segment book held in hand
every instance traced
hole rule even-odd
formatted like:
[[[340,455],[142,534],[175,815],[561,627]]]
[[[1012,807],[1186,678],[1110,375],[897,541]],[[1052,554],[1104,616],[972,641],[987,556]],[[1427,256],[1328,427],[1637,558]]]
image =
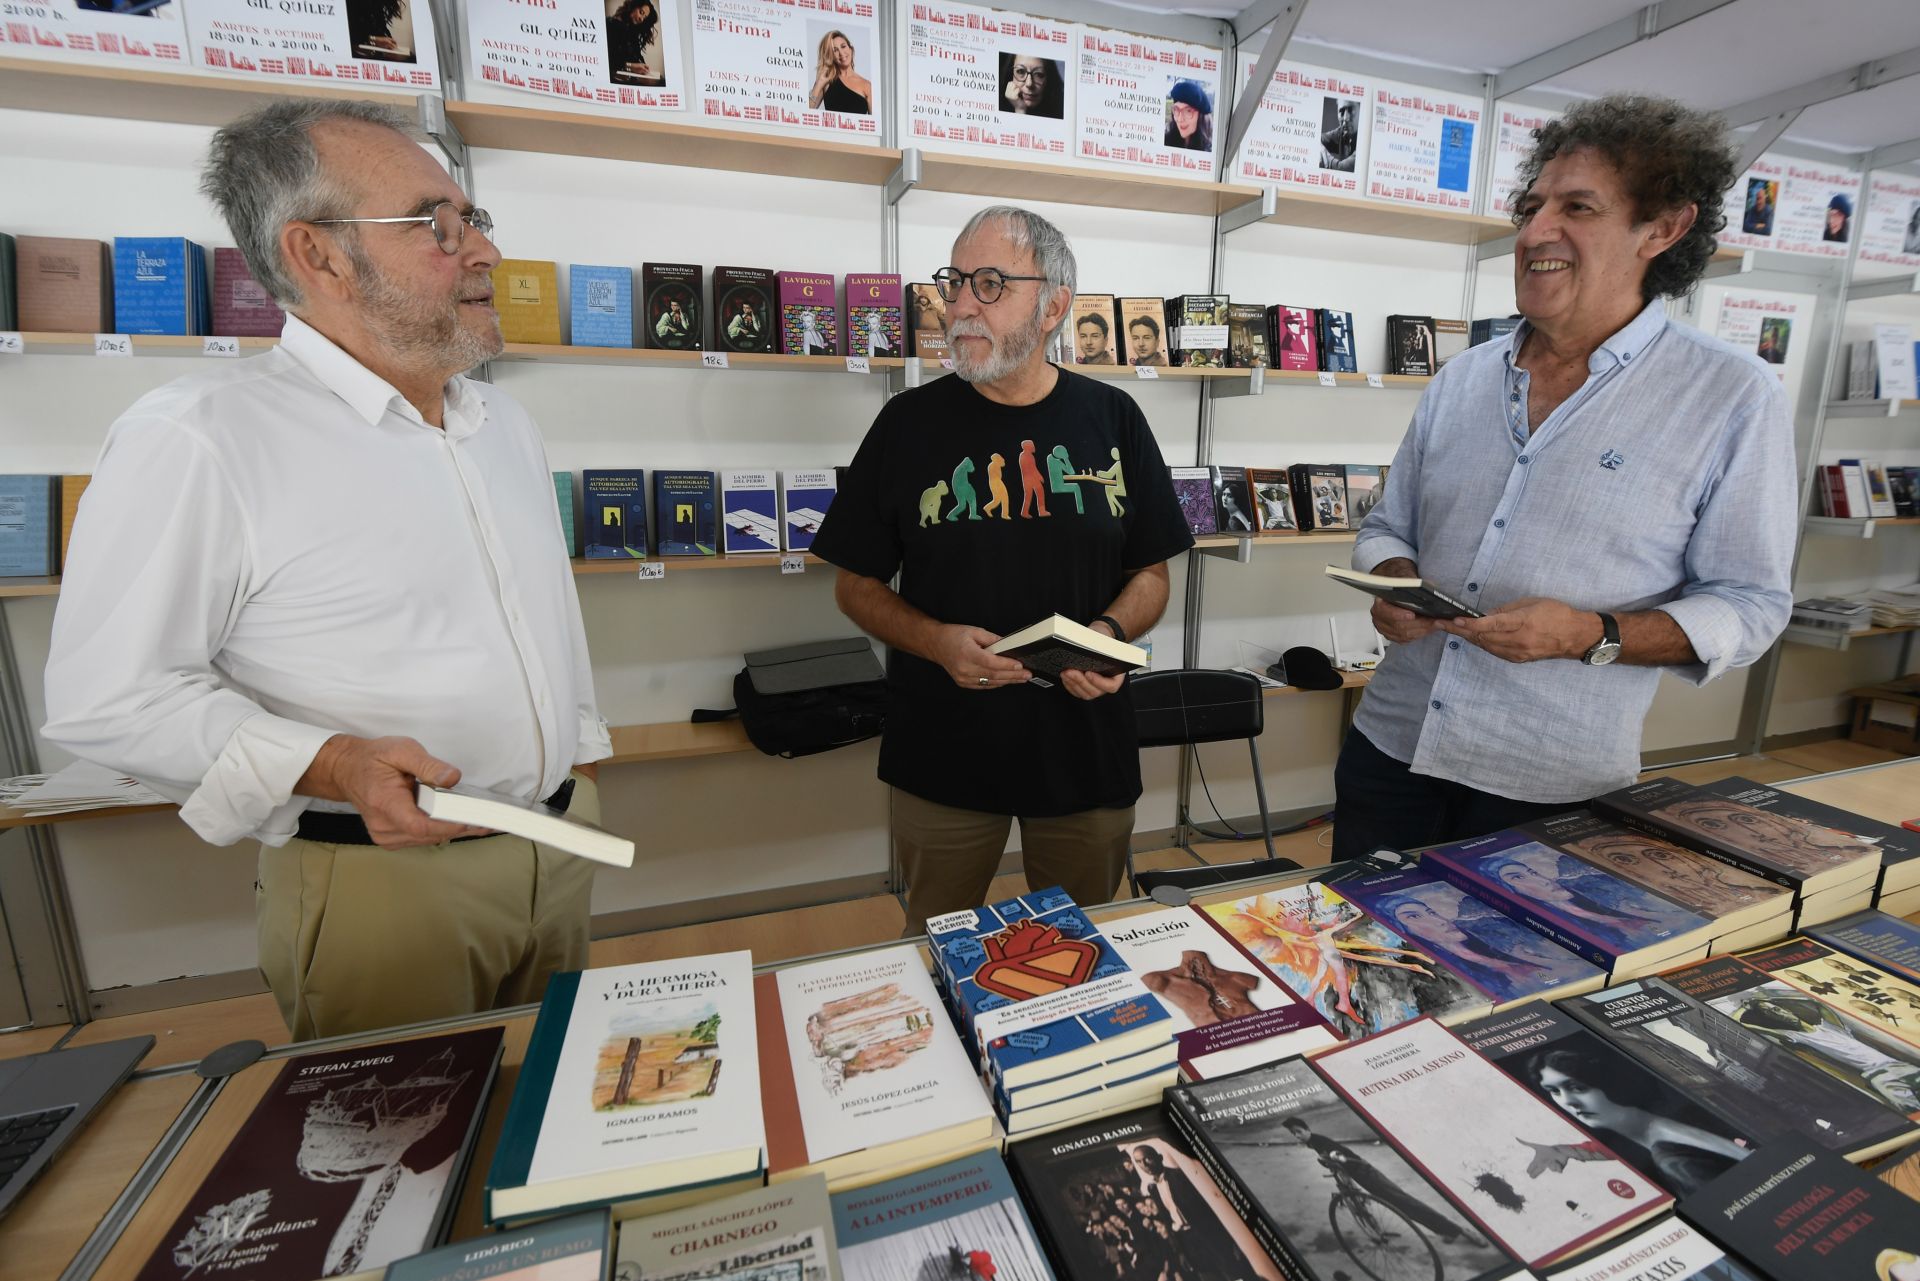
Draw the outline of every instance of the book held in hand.
[[[1404,577],[1373,574],[1327,565],[1324,571],[1327,577],[1425,617],[1443,619],[1485,617],[1481,612],[1416,577]]]
[[[536,801],[523,801],[503,793],[462,786],[441,790],[422,783],[417,786],[419,808],[435,819],[509,833],[598,862],[621,867],[632,866],[634,842]]]
[[[1066,670],[1082,670],[1104,675],[1124,674],[1146,667],[1150,659],[1146,651],[1056,614],[1007,636],[988,647],[990,653],[1016,659],[1037,675],[1056,678]]]

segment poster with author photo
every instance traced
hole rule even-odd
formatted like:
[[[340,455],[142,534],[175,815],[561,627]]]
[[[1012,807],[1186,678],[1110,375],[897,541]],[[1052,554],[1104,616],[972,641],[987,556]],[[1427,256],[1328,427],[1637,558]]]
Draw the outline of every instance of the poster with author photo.
[[[1369,115],[1366,109],[1369,87],[1364,79],[1318,67],[1284,61],[1278,64],[1253,116],[1240,153],[1238,175],[1241,179],[1281,187],[1300,187],[1346,195],[1358,195],[1367,165]],[[1255,61],[1243,55],[1239,69],[1244,91],[1250,90]]]
[[[1075,99],[1068,69],[1080,28],[1074,24],[975,5],[929,1],[913,3],[908,12],[907,145],[1038,160],[1065,160],[1071,153]]]
[[[681,8],[672,0],[548,0],[535,12],[516,0],[469,0],[464,7],[467,25],[468,71],[471,83],[528,94],[612,114],[678,112],[685,106],[685,81],[680,44]]]
[[[874,0],[695,0],[692,36],[696,111],[713,123],[756,128],[763,126],[846,139],[880,141],[880,79],[885,72]]]
[[[1418,86],[1376,84],[1371,94],[1371,146],[1365,194],[1380,200],[1465,212],[1471,208],[1479,130],[1484,127],[1483,104],[1479,99]]]
[[[1535,146],[1534,131],[1560,118],[1563,113],[1541,109],[1523,108],[1503,103],[1496,106],[1495,121],[1495,142],[1491,189],[1489,193],[1491,212],[1496,215],[1507,215],[1513,211],[1519,193],[1521,164]]]
[[[427,0],[351,0],[321,5],[260,7],[249,0],[196,0],[186,7],[188,35],[199,67],[220,73],[335,83],[359,83],[436,92],[441,86],[433,12]]]
[[[1875,172],[1871,176],[1861,223],[1860,263],[1878,265],[1909,273],[1920,269],[1920,177],[1896,173]],[[1863,270],[1862,275],[1876,275],[1884,273]]]
[[[1075,156],[1100,167],[1144,169],[1202,179],[1214,175],[1215,111],[1220,89],[1221,52],[1216,49],[1103,28],[1083,27],[1079,33],[1077,62]]]
[[[175,0],[129,6],[102,0],[10,0],[0,8],[0,54],[55,60],[169,67],[187,63],[187,42],[182,4]]]

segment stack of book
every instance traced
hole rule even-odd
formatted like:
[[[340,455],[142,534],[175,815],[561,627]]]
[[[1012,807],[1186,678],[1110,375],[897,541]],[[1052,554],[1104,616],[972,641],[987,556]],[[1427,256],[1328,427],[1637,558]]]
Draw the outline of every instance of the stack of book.
[[[1827,844],[1849,837],[1860,846],[1879,851],[1880,870],[1872,901],[1884,912],[1902,914],[1920,910],[1920,831],[1879,822],[1839,808],[1814,801],[1740,777],[1732,777],[1703,787],[1708,793],[1772,815],[1776,825],[1767,830],[1793,834],[1806,833],[1806,839]],[[1841,844],[1843,852],[1854,847]]]
[[[1833,598],[1814,598],[1794,603],[1790,620],[1794,625],[1842,635],[1857,634],[1868,630],[1875,625],[1874,608],[1870,602],[1837,597]]]
[[[1868,594],[1872,615],[1872,625],[1879,627],[1920,627],[1920,581],[1903,587],[1878,590]]]
[[[941,994],[991,1095],[996,1112],[1009,1136],[1090,1119],[1154,1100],[1176,1076],[1174,1025],[1163,1006],[1063,890],[1052,888],[928,920],[928,939]]]

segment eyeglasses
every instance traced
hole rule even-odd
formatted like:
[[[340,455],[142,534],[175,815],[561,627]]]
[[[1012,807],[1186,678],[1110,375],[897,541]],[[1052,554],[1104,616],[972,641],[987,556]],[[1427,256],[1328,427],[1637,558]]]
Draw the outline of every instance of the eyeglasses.
[[[990,305],[998,301],[1005,291],[1008,282],[1021,280],[1044,281],[1047,277],[1035,275],[1011,275],[992,267],[981,268],[973,272],[962,272],[953,267],[945,267],[933,274],[933,280],[942,298],[950,303],[958,299],[962,282],[969,283],[975,298],[983,304]]]
[[[1023,66],[1014,66],[1011,72],[1012,79],[1018,81],[1030,80],[1043,81],[1048,77],[1048,69],[1044,66],[1031,68]]]
[[[318,225],[357,224],[430,224],[439,249],[447,255],[455,254],[461,249],[466,228],[470,226],[482,235],[491,239],[495,224],[486,210],[475,208],[464,212],[452,201],[443,201],[435,206],[428,215],[373,218],[344,218],[309,220]]]

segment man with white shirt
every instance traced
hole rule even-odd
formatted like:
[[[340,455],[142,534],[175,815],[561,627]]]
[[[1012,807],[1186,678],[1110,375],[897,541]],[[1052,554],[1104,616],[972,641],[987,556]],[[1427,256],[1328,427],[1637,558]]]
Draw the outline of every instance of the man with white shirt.
[[[261,966],[296,1039],[333,1035],[537,1000],[550,973],[585,965],[591,865],[544,846],[429,819],[414,802],[415,783],[474,785],[598,817],[593,762],[609,754],[542,441],[524,409],[494,388],[459,375],[502,350],[489,273],[499,260],[488,219],[419,145],[404,115],[368,104],[282,101],[217,133],[202,186],[223,211],[255,277],[289,313],[278,350],[174,382],[144,397],[112,426],[71,545],[47,668],[47,738],[81,757],[124,771],[180,802],[182,819],[209,843],[261,842],[257,905]]]

